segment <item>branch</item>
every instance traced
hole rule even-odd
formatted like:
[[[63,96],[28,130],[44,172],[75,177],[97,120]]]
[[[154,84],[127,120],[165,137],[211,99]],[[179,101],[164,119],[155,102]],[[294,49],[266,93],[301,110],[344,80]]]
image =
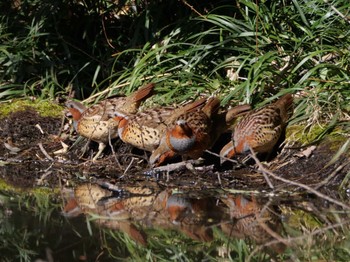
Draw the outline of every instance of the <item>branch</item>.
[[[259,168],[259,171],[263,174],[268,175],[272,177],[277,180],[281,181],[287,184],[293,185],[304,189],[316,195],[317,196],[337,205],[342,207],[345,209],[350,210],[350,206],[347,205],[320,192],[304,184],[293,181],[280,177],[272,172],[266,168],[264,166],[255,155],[251,155],[256,162]]]

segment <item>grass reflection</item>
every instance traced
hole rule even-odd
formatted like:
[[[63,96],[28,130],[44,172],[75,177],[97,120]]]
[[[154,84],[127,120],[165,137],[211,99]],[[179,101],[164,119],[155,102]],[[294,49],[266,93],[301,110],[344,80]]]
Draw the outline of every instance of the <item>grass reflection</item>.
[[[63,206],[57,195],[39,192],[17,192],[6,190],[0,191],[1,208],[0,213],[0,251],[2,255],[2,261],[34,261],[39,258],[48,261],[215,261],[282,261],[290,259],[304,261],[318,259],[338,261],[347,261],[350,257],[348,249],[349,239],[349,214],[337,206],[332,206],[312,196],[290,198],[267,199],[260,195],[246,195],[223,193],[211,196],[209,192],[180,192],[169,189],[163,190],[154,186],[118,186],[119,191],[94,184],[87,184],[76,187],[73,195],[78,210],[73,215],[66,209],[69,201]]]

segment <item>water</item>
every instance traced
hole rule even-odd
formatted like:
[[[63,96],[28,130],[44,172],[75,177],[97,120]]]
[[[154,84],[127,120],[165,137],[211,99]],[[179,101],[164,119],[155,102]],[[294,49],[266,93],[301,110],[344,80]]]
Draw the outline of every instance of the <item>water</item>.
[[[250,261],[321,260],[346,261],[350,260],[349,211],[314,195],[294,192],[276,194],[268,193],[251,193],[239,194],[220,189],[191,190],[178,187],[165,187],[154,181],[138,181],[128,185],[98,179],[88,183],[78,183],[74,186],[62,186],[55,192],[41,188],[35,191],[14,191],[9,189],[0,191],[1,209],[0,208],[1,261],[118,261],[122,260],[143,261],[149,260],[164,261]]]

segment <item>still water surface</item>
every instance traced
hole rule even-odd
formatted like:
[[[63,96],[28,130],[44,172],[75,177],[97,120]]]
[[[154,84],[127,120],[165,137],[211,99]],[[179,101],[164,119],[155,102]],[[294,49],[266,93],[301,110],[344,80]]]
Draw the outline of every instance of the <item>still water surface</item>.
[[[253,261],[310,260],[319,261],[323,259],[337,261],[347,261],[350,257],[350,242],[348,226],[350,213],[315,196],[296,194],[288,196],[257,193],[236,194],[223,190],[182,190],[178,188],[164,188],[153,182],[143,182],[136,185],[111,184],[106,182],[93,182],[60,189],[51,195],[46,192],[17,193],[7,190],[0,191],[1,211],[0,217],[1,253],[1,261],[118,261],[122,260],[155,261]]]

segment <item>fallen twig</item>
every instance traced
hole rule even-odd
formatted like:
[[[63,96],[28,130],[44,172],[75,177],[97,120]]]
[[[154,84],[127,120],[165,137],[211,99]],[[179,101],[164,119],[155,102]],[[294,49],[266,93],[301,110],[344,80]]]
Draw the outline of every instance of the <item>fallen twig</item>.
[[[45,156],[45,157],[51,161],[55,161],[54,160],[47,152],[44,148],[41,142],[39,143],[38,144],[38,145],[41,151]]]
[[[348,162],[337,167],[327,178],[322,181],[318,183],[314,186],[314,189],[318,189],[327,184],[331,179],[335,177],[338,173],[339,172],[346,166],[350,163],[350,161],[348,161]]]
[[[123,169],[121,165],[120,162],[119,162],[114,149],[111,139],[111,134],[109,129],[109,145],[110,147],[115,160],[120,170],[124,170]],[[126,170],[124,173],[125,175]]]
[[[259,172],[260,170],[262,174],[268,175],[272,177],[277,180],[281,181],[285,183],[299,187],[304,189],[314,194],[319,197],[335,204],[344,208],[345,209],[350,210],[350,206],[347,205],[320,192],[311,187],[304,184],[293,181],[280,177],[272,172],[266,168],[264,166],[255,155],[251,157],[253,157],[259,167]]]
[[[46,172],[38,179],[37,180],[36,185],[40,186],[44,184],[43,182],[46,177],[52,174],[52,171],[48,171]]]
[[[266,181],[271,189],[274,189],[274,187],[271,181],[268,177],[266,173],[262,172],[263,175]],[[250,148],[251,154],[251,156],[255,161],[258,165],[259,167],[260,168],[259,162],[262,165],[261,163],[256,156],[256,155],[252,148]]]
[[[39,130],[41,134],[44,134],[44,132],[39,124],[36,124],[35,127]]]
[[[126,174],[127,172],[131,167],[135,159],[135,158],[132,157],[132,158],[129,164],[124,171],[123,175],[119,177],[119,179],[123,178]]]
[[[195,164],[201,164],[203,161],[200,159],[196,160],[188,160],[176,163],[170,164],[164,166],[156,167],[151,170],[154,172],[162,172],[166,171],[168,172],[175,171],[179,171],[185,169],[188,163]]]

